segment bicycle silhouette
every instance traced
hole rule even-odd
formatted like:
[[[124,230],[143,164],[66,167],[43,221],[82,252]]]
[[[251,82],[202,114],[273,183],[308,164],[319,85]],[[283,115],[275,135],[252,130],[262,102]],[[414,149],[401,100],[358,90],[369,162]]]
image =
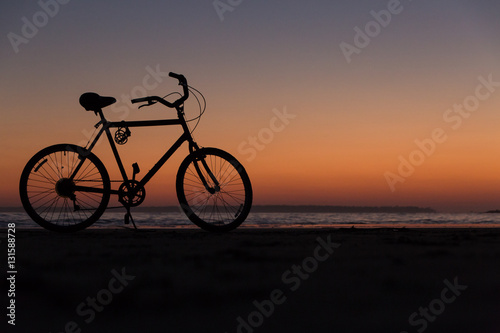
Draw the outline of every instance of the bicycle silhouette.
[[[70,144],[58,144],[42,149],[29,160],[22,173],[20,181],[20,195],[23,206],[30,217],[41,226],[50,230],[62,232],[76,231],[88,227],[98,220],[107,208],[111,195],[118,195],[118,201],[126,208],[125,221],[127,225],[131,219],[133,226],[137,229],[131,214],[131,207],[139,206],[145,199],[145,186],[180,146],[187,141],[189,145],[189,154],[180,165],[176,178],[176,190],[179,203],[183,211],[194,224],[207,231],[229,231],[238,227],[248,216],[252,203],[252,189],[250,180],[244,168],[231,154],[216,148],[200,148],[193,138],[184,115],[184,101],[188,99],[190,91],[195,94],[183,75],[169,73],[169,76],[177,79],[183,88],[183,95],[172,104],[163,98],[155,96],[133,99],[132,103],[147,103],[140,106],[149,106],[158,102],[177,111],[177,119],[109,122],[105,117],[102,109],[116,102],[116,98],[99,96],[95,93],[84,93],[80,98],[80,104],[88,111],[93,111],[101,119],[94,127],[100,129],[88,148]],[[141,180],[136,180],[136,176],[140,171],[138,164],[134,162],[132,179],[128,177],[115,144],[123,144],[127,142],[131,127],[181,125],[183,133]],[[112,189],[110,177],[104,165],[92,151],[103,133],[105,133],[122,177],[121,184],[118,189]],[[118,128],[113,138],[110,128]],[[200,103],[200,115],[195,119],[199,119],[203,113]]]

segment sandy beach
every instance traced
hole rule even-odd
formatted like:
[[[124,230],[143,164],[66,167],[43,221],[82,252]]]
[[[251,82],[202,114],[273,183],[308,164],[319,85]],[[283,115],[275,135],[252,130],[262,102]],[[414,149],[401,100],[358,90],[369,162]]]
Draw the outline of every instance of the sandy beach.
[[[36,229],[18,229],[16,235],[16,328],[6,324],[9,332],[244,332],[464,332],[493,333],[500,330],[500,228],[283,228],[275,229],[243,228],[227,234],[211,234],[195,228],[183,229],[144,229],[137,232],[126,229],[91,229],[71,234],[60,234]],[[2,262],[6,260],[5,229],[2,229]]]

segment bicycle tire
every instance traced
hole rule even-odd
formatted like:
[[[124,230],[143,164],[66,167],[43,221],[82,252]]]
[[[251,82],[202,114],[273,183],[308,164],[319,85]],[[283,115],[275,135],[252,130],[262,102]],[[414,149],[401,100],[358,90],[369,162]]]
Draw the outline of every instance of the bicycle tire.
[[[247,217],[251,209],[253,194],[250,179],[244,167],[231,154],[216,148],[202,148],[187,156],[180,165],[176,179],[176,190],[180,206],[189,219],[195,224],[206,231],[215,232],[224,232],[232,230],[241,225]],[[210,193],[205,187],[196,170],[195,163],[198,163],[201,168],[203,176],[212,187],[214,184],[205,167],[200,162],[204,159],[219,183],[220,189],[214,193]]]
[[[110,197],[110,180],[107,170],[97,156],[83,148],[72,144],[58,144],[43,149],[34,155],[27,163],[21,175],[19,186],[21,201],[26,212],[36,223],[48,230],[60,232],[73,232],[87,228],[99,219],[107,207]],[[102,193],[75,190],[73,186],[83,186],[95,188]],[[82,164],[72,181],[69,178],[81,160]]]

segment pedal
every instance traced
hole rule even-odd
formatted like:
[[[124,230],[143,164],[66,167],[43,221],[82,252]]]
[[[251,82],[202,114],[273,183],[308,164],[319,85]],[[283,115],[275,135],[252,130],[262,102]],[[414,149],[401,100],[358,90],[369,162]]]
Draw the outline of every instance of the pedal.
[[[132,179],[135,180],[136,173],[137,175],[140,171],[140,167],[139,169],[138,163],[135,163],[132,165],[133,169],[133,175]]]

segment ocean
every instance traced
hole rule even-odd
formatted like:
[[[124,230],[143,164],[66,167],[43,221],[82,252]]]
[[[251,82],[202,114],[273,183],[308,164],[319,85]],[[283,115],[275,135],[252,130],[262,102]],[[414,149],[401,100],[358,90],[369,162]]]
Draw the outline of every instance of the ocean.
[[[292,213],[252,212],[240,228],[263,227],[322,227],[326,226],[359,227],[415,227],[419,226],[436,227],[456,227],[465,226],[500,227],[500,214],[484,213],[365,213]],[[131,212],[138,227],[155,228],[186,228],[191,227],[198,228],[181,212]],[[17,228],[41,228],[23,211],[4,212],[0,212],[0,227],[6,227],[6,223],[15,222]],[[104,213],[100,219],[91,228],[118,228],[124,226],[124,211],[111,210]]]

